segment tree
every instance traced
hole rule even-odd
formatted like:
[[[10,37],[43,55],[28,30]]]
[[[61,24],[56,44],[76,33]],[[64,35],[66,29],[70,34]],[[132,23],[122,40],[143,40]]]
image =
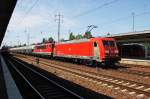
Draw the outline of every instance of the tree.
[[[26,46],[26,44],[23,44],[23,46]]]
[[[88,39],[92,37],[91,33],[92,32],[89,31],[85,32],[85,33],[83,37]]]
[[[75,38],[75,37],[72,32],[71,32],[69,36],[69,40],[74,40]]]
[[[48,42],[54,42],[54,39],[51,37],[49,37],[48,40]]]
[[[107,36],[110,36],[110,33],[108,31]]]
[[[63,38],[61,38],[60,41],[62,42],[67,41]]]
[[[46,41],[45,37],[44,39],[43,37],[42,43],[45,43]]]
[[[84,37],[80,34],[79,33],[76,37],[76,39],[82,39]]]

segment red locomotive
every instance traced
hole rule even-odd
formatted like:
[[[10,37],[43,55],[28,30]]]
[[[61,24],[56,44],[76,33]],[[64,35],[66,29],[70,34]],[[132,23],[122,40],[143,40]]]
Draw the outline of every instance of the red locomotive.
[[[51,43],[48,43],[44,44],[37,44],[34,48],[33,53],[37,54],[48,55],[52,55],[53,51],[53,46],[52,48],[53,44]]]
[[[74,40],[70,41],[54,43],[49,43],[40,45],[36,45],[33,51],[33,53],[37,53],[51,55],[51,57],[67,58],[72,59],[76,61],[84,61],[86,63],[92,64],[93,62],[106,63],[112,63],[112,64],[117,62],[121,59],[120,58],[118,55],[118,48],[117,48],[115,40],[112,38],[103,38],[97,37],[99,38],[94,38],[78,40]]]

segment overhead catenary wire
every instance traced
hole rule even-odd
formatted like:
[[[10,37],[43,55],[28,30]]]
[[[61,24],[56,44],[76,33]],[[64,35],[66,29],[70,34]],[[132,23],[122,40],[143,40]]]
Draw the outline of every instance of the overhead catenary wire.
[[[33,4],[28,10],[26,13],[27,16],[30,12],[35,6],[38,2],[40,0],[36,0]]]
[[[104,7],[112,4],[120,0],[112,0],[114,1],[107,2],[101,5],[94,8],[81,13],[71,18],[74,19],[80,17],[93,12]],[[84,29],[87,27],[82,27],[80,28],[79,29],[79,30]]]
[[[34,8],[37,4],[39,2],[39,0],[34,0],[34,1],[33,0],[29,2],[32,2],[28,7],[26,7],[26,10],[23,10],[24,13],[23,13],[23,15],[21,16],[21,19],[16,23],[19,25],[25,20],[25,18],[29,15],[30,12],[32,11],[33,8]],[[17,5],[21,5],[21,3],[23,4],[23,3],[25,3],[25,2],[23,2],[23,0],[18,0]],[[27,4],[24,4],[24,5],[27,5]],[[26,1],[26,0],[24,0],[24,1]],[[19,19],[18,17],[17,19]],[[23,7],[21,6],[21,7]],[[33,1],[33,2],[32,1]],[[28,8],[28,9],[27,9]]]
[[[98,25],[106,25],[115,23],[121,21],[131,18],[133,15],[132,14],[130,15],[116,19],[113,20],[108,22],[97,24]],[[146,12],[144,12],[136,14],[135,12],[134,17],[139,17],[145,15],[150,14],[150,11]]]
[[[126,15],[128,16],[121,17],[117,19],[114,19],[114,20],[102,23],[96,24],[98,26],[103,25],[100,27],[105,26],[111,24],[113,24],[120,21],[123,21],[132,17],[132,15]],[[150,14],[150,11],[146,11],[148,12],[142,12],[137,14],[135,13],[134,17],[139,17],[145,15]],[[87,27],[82,27],[80,28],[79,29],[79,30],[84,29]]]
[[[18,23],[20,24],[24,21],[28,14],[29,14],[39,1],[40,0],[36,0],[33,4],[26,12],[24,15],[24,16],[20,22]]]
[[[114,0],[109,2],[108,2],[94,8],[86,11],[75,16],[72,18],[77,18],[85,15],[93,12],[104,7],[112,4],[120,0]]]

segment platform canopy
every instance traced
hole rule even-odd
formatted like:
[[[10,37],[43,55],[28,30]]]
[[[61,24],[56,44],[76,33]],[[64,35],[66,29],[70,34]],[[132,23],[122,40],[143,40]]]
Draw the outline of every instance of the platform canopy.
[[[1,44],[6,31],[8,24],[14,9],[16,4],[17,0],[0,0],[0,46]]]
[[[107,36],[105,37],[111,37],[115,38],[119,46],[124,44],[128,44],[133,45],[129,47],[131,47],[135,50],[134,46],[138,44],[143,46],[140,47],[144,46],[145,52],[145,56],[146,60],[148,58],[150,58],[150,30],[146,30],[142,31],[137,31],[124,33],[120,33]]]
[[[106,37],[112,37],[116,39],[116,41],[121,43],[122,42],[130,42],[128,43],[133,42],[143,42],[147,41],[150,42],[150,30],[146,30],[142,31],[137,31],[133,32],[121,33],[110,35]]]

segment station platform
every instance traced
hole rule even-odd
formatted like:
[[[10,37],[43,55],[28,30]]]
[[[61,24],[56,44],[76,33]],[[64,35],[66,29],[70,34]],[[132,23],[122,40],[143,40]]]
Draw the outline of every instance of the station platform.
[[[22,99],[22,97],[13,79],[10,73],[4,60],[2,56],[0,54],[0,99]]]
[[[150,66],[150,60],[146,60],[138,59],[134,59],[122,58],[120,62],[121,63],[126,64],[139,65],[146,66]]]

